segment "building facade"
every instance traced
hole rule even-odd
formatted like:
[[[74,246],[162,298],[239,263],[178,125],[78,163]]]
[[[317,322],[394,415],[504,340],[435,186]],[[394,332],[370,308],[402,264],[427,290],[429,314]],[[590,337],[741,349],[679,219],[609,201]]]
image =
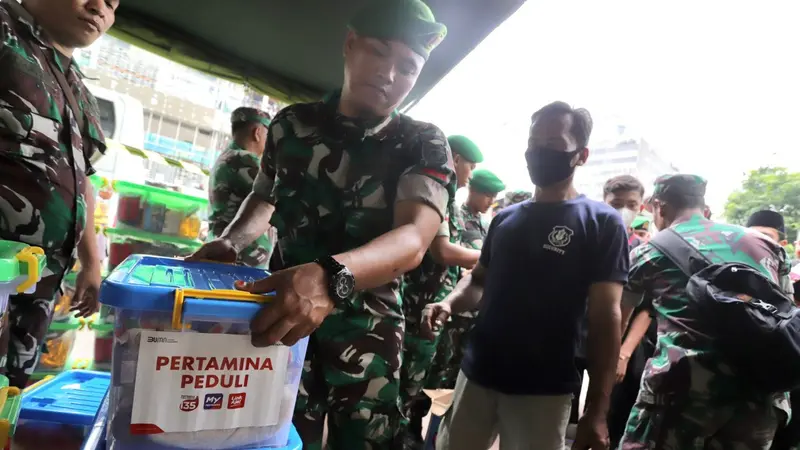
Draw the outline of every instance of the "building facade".
[[[627,174],[637,177],[644,185],[647,191],[651,188],[657,177],[666,174],[679,172],[677,168],[657,152],[646,140],[627,131],[625,126],[618,126],[616,135],[592,143],[590,150],[590,156],[587,162],[576,174],[576,187],[580,192],[593,199],[602,200],[603,194],[603,187],[606,181],[615,176]]]
[[[155,151],[174,158],[196,163],[207,168],[214,164],[220,148],[226,146],[230,138],[230,113],[239,106],[249,106],[263,109],[274,115],[281,108],[278,103],[243,86],[210,76],[160,57],[109,36],[104,36],[90,47],[77,51],[75,57],[83,72],[93,84],[130,96],[141,102],[144,108],[145,149]]]

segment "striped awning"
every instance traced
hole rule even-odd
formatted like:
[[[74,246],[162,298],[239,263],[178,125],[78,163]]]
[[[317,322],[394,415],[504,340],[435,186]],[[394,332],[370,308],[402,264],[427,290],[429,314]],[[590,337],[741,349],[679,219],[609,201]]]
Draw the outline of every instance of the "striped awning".
[[[210,172],[195,164],[174,159],[156,152],[136,148],[111,140],[107,140],[108,147],[115,147],[118,149],[123,149],[134,155],[157,163],[176,167],[191,173],[208,176]]]

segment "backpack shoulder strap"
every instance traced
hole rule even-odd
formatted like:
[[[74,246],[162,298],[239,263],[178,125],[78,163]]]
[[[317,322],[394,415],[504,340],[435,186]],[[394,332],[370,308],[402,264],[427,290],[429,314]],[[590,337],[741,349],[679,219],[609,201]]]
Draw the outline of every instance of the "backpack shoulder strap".
[[[655,237],[648,242],[660,251],[670,260],[686,275],[691,278],[696,273],[712,263],[697,249],[687,241],[677,232],[674,229],[670,228],[661,232],[657,233]]]

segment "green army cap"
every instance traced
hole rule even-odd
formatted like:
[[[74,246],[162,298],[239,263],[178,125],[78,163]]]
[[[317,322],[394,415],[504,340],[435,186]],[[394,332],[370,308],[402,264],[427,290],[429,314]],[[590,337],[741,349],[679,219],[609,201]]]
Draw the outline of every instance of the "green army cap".
[[[654,186],[653,198],[665,200],[670,196],[693,197],[704,197],[706,191],[707,181],[700,176],[688,174],[671,174],[669,175],[664,175],[656,179]]]
[[[504,206],[509,206],[531,199],[534,195],[530,192],[522,190],[514,190],[506,193],[504,199]]]
[[[470,180],[470,188],[478,192],[488,194],[497,194],[505,189],[505,184],[493,173],[485,169],[478,169],[474,171]]]
[[[446,35],[447,29],[445,25],[437,22],[430,8],[422,0],[372,0],[369,5],[360,10],[350,21],[349,28],[356,33],[363,36],[384,40],[394,40],[402,42],[427,60],[431,52],[439,45]]]
[[[484,160],[482,153],[476,144],[465,136],[457,135],[448,137],[448,142],[453,153],[461,156],[467,160],[474,163],[480,163]]]
[[[631,228],[635,230],[640,229],[647,230],[653,218],[643,215],[639,215],[632,221]]]
[[[261,110],[250,107],[239,107],[231,113],[231,124],[244,123],[249,122],[256,123],[260,123],[267,127],[270,125],[271,121],[269,114]]]

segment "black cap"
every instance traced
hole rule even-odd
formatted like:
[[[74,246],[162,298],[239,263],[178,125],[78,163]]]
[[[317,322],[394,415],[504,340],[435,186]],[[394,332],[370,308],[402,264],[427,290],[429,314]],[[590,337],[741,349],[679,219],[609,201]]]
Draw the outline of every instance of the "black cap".
[[[779,213],[771,210],[763,210],[753,213],[748,220],[746,226],[749,227],[757,226],[761,227],[772,228],[779,231],[781,234],[785,234],[785,225],[783,216]]]

